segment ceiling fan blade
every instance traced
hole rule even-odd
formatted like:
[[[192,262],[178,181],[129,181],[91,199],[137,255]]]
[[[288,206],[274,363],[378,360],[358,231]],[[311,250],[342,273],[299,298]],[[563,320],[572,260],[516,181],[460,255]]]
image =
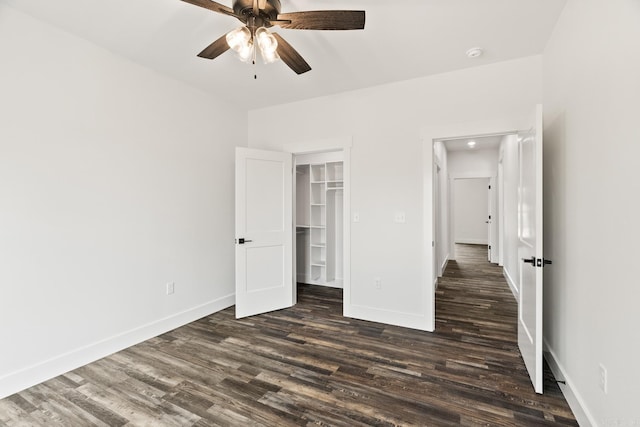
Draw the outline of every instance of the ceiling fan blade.
[[[254,16],[259,16],[260,8],[258,3],[260,2],[257,0],[253,0],[253,12]]]
[[[274,32],[273,35],[276,39],[278,43],[277,52],[281,60],[295,72],[298,74],[302,74],[311,70],[310,66],[296,50],[278,34]]]
[[[276,20],[271,21],[274,25],[278,25],[282,28],[289,29],[328,30],[351,30],[364,29],[365,25],[365,11],[308,11],[304,12],[296,12],[279,14]]]
[[[238,17],[231,8],[211,0],[182,0],[182,1],[216,12],[236,17]]]
[[[212,43],[206,48],[201,52],[197,55],[200,57],[209,59],[213,59],[230,49],[230,48],[226,40],[226,34],[221,37]]]

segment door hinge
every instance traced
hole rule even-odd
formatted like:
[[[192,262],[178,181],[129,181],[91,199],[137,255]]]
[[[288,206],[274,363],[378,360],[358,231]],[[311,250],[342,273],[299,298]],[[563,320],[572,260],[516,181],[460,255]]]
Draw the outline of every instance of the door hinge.
[[[488,249],[491,250],[491,245],[490,246],[489,244]]]
[[[491,189],[491,185],[489,185],[488,187],[489,191]]]
[[[489,214],[489,220],[493,219],[492,218],[491,214],[490,216]]]

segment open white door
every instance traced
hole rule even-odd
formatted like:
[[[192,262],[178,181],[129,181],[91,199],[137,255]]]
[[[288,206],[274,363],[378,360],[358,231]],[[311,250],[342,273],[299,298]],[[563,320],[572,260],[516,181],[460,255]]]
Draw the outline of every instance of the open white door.
[[[489,185],[487,188],[487,206],[489,206],[489,210],[487,214],[487,241],[490,243],[487,247],[487,258],[489,262],[493,262],[493,249],[495,245],[495,241],[493,239],[493,178],[489,178]]]
[[[543,306],[543,269],[545,262],[543,256],[542,228],[543,224],[542,195],[542,106],[538,105],[531,123],[531,130],[518,133],[520,177],[519,181],[518,212],[518,255],[521,260],[520,271],[520,286],[518,316],[518,344],[536,393],[543,393],[543,330],[542,326]]]
[[[244,317],[289,307],[294,304],[292,261],[293,240],[292,211],[292,154],[244,148],[236,148],[235,212],[236,250],[236,318]]]

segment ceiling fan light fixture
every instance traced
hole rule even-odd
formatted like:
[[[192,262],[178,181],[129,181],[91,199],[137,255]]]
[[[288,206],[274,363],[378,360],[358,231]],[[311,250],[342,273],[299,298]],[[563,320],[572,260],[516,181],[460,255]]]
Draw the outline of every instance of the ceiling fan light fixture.
[[[278,55],[277,51],[268,51],[260,50],[263,61],[266,64],[270,64],[275,62],[279,60],[280,56]]]
[[[249,45],[252,45],[252,38],[251,31],[245,26],[241,26],[229,32],[226,36],[226,40],[230,48],[240,54],[241,51],[246,50]]]
[[[263,60],[265,64],[269,64],[275,62],[280,58],[277,52],[278,43],[275,37],[264,27],[261,27],[256,30],[255,34],[255,38],[262,56]]]
[[[254,57],[254,45],[252,40],[250,40],[247,44],[243,46],[237,51],[237,55],[239,59],[243,62],[248,63],[253,61]]]

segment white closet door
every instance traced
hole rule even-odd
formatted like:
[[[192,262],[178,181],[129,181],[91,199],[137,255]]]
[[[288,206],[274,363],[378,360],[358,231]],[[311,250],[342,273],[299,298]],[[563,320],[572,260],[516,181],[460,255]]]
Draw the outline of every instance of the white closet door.
[[[293,271],[292,177],[292,154],[243,148],[236,148],[236,319],[292,306],[294,302]]]

